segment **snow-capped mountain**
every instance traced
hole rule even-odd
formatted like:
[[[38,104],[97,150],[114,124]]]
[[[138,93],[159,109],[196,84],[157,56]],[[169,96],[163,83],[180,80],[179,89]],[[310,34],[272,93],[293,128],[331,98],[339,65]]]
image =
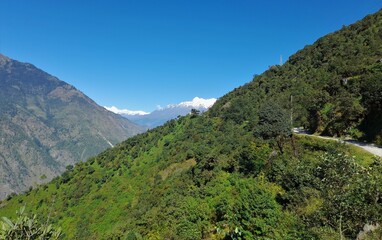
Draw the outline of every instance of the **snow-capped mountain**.
[[[104,107],[108,110],[117,114],[124,115],[145,115],[150,114],[150,113],[142,111],[136,111],[125,109],[118,109],[117,107],[113,106],[111,107]]]
[[[216,101],[218,99],[213,98],[209,99],[205,99],[197,97],[195,97],[192,101],[188,101],[182,102],[178,104],[168,105],[167,108],[177,107],[181,107],[198,109],[199,110],[201,108],[207,109],[211,107]]]
[[[163,108],[159,108],[153,112],[149,113],[142,111],[134,111],[126,109],[119,109],[115,107],[104,107],[108,110],[121,115],[125,117],[135,123],[148,128],[153,128],[161,125],[168,121],[177,117],[186,115],[190,113],[192,109],[196,109],[202,112],[206,111],[209,108],[215,103],[217,99],[213,98],[209,99],[205,99],[196,97],[191,101],[187,101],[176,104],[170,104]]]

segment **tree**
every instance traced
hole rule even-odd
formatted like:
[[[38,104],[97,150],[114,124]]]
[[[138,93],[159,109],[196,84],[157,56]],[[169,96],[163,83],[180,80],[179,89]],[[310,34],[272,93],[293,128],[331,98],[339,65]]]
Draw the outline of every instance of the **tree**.
[[[17,240],[55,240],[60,239],[62,235],[60,228],[56,229],[51,226],[53,225],[41,224],[37,221],[35,214],[32,218],[24,214],[25,206],[19,209],[21,210],[15,212],[19,215],[16,220],[13,221],[5,217],[2,217],[1,222],[0,236],[0,240],[6,240],[10,239]]]
[[[259,113],[259,123],[257,128],[254,133],[264,139],[275,139],[277,143],[279,149],[282,154],[283,152],[283,144],[286,137],[291,137],[292,135],[291,129],[291,125],[289,117],[285,110],[283,109],[277,104],[273,102],[267,102],[260,108]]]
[[[200,114],[200,110],[195,109],[191,109],[191,116],[196,116]]]
[[[378,179],[369,173],[374,169],[378,171],[378,162],[367,168],[362,167],[361,165],[357,164],[354,158],[343,154],[324,154],[314,174],[320,179],[318,181],[321,194],[324,200],[321,210],[322,214],[321,218],[324,223],[330,226],[334,229],[337,229],[341,240],[347,237],[354,239],[359,231],[365,223],[372,222],[378,222],[380,207],[378,201],[380,200],[378,196],[379,192],[377,185],[379,185]]]

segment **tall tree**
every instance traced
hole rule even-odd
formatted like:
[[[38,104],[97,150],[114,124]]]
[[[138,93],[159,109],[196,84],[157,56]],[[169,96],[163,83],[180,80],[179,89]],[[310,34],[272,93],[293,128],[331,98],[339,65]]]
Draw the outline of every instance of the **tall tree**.
[[[259,113],[259,122],[258,126],[255,131],[255,134],[267,140],[273,139],[276,140],[279,149],[282,154],[283,152],[283,144],[286,138],[292,136],[291,125],[289,117],[286,111],[280,107],[280,105],[274,102],[267,102],[260,108]]]

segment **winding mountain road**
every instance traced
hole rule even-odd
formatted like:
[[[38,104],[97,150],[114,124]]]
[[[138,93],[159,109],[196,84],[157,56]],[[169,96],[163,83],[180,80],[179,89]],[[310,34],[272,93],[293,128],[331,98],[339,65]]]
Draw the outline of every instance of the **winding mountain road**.
[[[293,131],[295,133],[301,135],[306,135],[323,139],[332,140],[336,141],[343,142],[357,146],[377,156],[382,157],[382,148],[377,146],[374,144],[370,144],[361,142],[354,140],[346,140],[330,137],[319,136],[310,134],[305,131],[298,128],[294,128]]]

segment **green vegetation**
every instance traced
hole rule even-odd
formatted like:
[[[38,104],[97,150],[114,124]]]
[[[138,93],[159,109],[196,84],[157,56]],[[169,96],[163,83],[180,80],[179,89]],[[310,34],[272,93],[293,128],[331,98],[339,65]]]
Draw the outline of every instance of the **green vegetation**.
[[[366,82],[378,84],[379,64],[373,59],[379,56],[378,44],[381,36],[378,30],[382,28],[382,11],[356,24],[323,38],[298,53],[282,66],[274,66],[248,84],[221,98],[209,112],[202,114],[196,112],[169,122],[164,125],[132,138],[84,162],[78,163],[48,184],[10,198],[0,203],[0,215],[11,216],[20,205],[26,204],[29,210],[44,218],[49,216],[54,225],[62,227],[65,239],[296,239],[354,239],[366,224],[382,223],[382,161],[350,145],[306,136],[295,136],[290,133],[292,122],[297,126],[305,126],[316,132],[337,135],[352,134],[375,140],[380,134],[378,129],[370,131],[363,127],[371,119],[379,119],[380,113],[375,109],[379,107],[380,91],[366,97]],[[368,239],[379,239],[381,229],[365,234]]]
[[[256,133],[248,130],[248,124],[240,124],[205,115],[190,115],[170,122],[165,125],[133,138],[87,161],[68,168],[65,173],[48,184],[3,202],[0,215],[10,216],[22,204],[26,204],[28,209],[42,217],[50,216],[54,225],[62,227],[66,239],[118,239],[123,237],[134,239],[187,239],[314,239],[326,239],[330,236],[354,238],[366,223],[381,222],[381,179],[382,163],[377,159],[360,157],[355,147],[336,142],[300,136],[296,136],[294,148],[291,141],[285,141],[282,155],[279,150],[276,137],[264,139],[256,137]]]
[[[8,239],[17,240],[50,240],[48,239],[55,240],[60,239],[61,233],[60,229],[55,230],[51,225],[47,225],[41,224],[36,221],[36,214],[31,218],[24,215],[25,206],[23,207],[17,212],[18,217],[14,222],[4,216],[1,221],[2,226],[0,230],[0,239],[5,240],[10,240]]]
[[[382,47],[382,12],[380,11],[375,14],[367,16],[363,20],[321,38],[312,45],[307,46],[290,57],[286,64],[272,66],[263,74],[254,77],[253,81],[237,89],[221,98],[213,107],[209,114],[213,116],[218,116],[240,123],[248,120],[251,125],[256,123],[259,106],[270,101],[278,103],[282,108],[288,110],[293,116],[293,124],[297,127],[303,126],[316,133],[334,136],[340,136],[349,135],[354,138],[363,139],[382,145]]]
[[[137,126],[121,116],[108,112],[72,86],[46,73],[30,64],[18,62],[0,55],[0,182],[0,200],[12,193],[24,191],[34,185],[47,182],[64,171],[66,165],[85,160],[103,151],[111,145],[119,143],[127,138],[143,131],[142,127]]]
[[[259,117],[259,121],[255,131],[257,135],[265,139],[276,139],[277,144],[281,153],[283,153],[283,143],[286,137],[292,137],[292,125],[286,112],[278,105],[272,102],[268,102],[263,105],[259,111],[258,115]]]

